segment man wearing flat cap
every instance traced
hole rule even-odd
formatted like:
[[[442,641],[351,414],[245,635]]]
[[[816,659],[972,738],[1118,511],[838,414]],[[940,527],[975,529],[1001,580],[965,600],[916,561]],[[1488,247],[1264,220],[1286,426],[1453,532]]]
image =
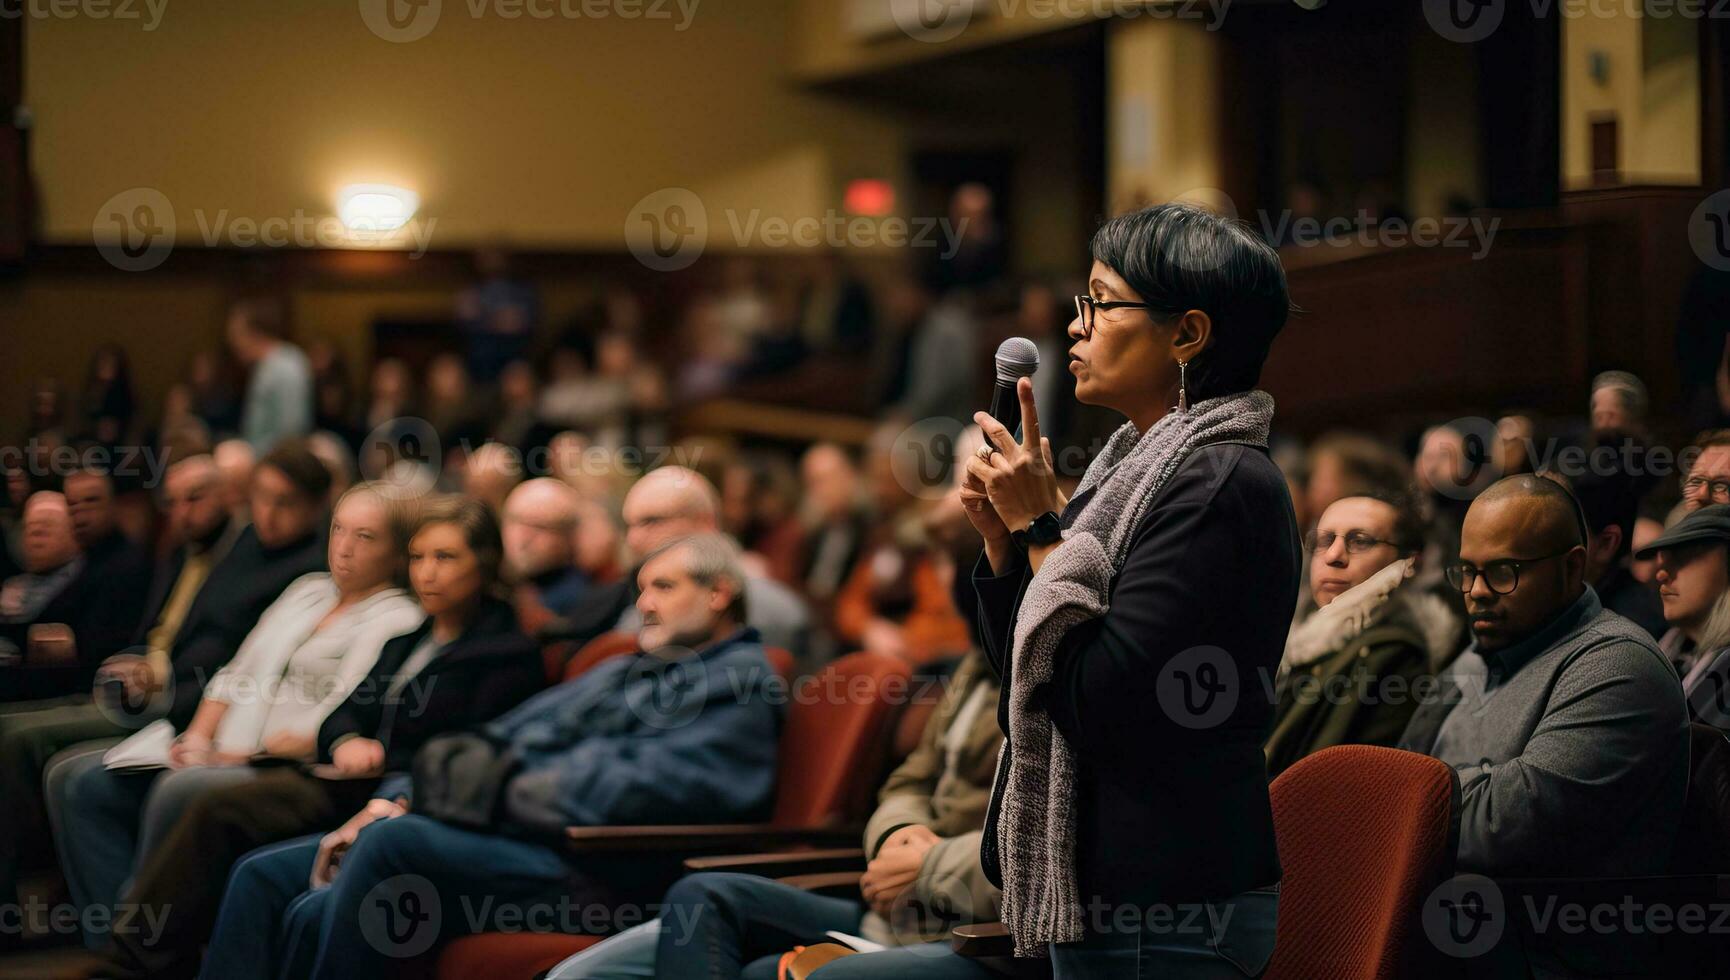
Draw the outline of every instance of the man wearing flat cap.
[[[1640,560],[1656,559],[1656,579],[1666,621],[1671,627],[1660,642],[1660,648],[1672,660],[1682,678],[1682,687],[1692,719],[1730,730],[1730,505],[1712,504],[1693,511],[1637,553]]]

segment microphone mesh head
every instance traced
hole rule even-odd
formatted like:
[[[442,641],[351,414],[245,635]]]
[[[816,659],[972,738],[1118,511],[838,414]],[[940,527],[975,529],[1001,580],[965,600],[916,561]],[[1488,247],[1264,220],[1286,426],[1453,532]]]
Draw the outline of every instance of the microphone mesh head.
[[[998,380],[1012,383],[1023,377],[1031,376],[1037,371],[1039,364],[1039,355],[1037,347],[1033,341],[1023,337],[1011,337],[1002,342],[998,348],[995,357],[995,367]]]

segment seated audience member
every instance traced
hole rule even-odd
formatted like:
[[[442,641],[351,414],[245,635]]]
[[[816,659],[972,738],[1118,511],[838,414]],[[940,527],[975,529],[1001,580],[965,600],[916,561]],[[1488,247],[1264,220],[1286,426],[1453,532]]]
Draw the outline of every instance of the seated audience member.
[[[8,671],[4,681],[10,700],[88,694],[100,663],[127,648],[139,623],[150,584],[151,559],[119,529],[113,480],[103,471],[78,470],[64,478],[64,497],[81,557],[80,571],[47,608],[41,609],[25,636],[23,662]]]
[[[1648,390],[1644,382],[1636,375],[1622,370],[1602,371],[1592,379],[1589,403],[1590,426],[1595,435],[1606,432],[1627,433],[1643,436],[1647,425],[1647,412],[1650,402]]]
[[[799,588],[812,602],[825,609],[845,582],[870,531],[870,514],[862,493],[858,470],[844,449],[832,443],[819,443],[809,448],[802,459],[800,469],[803,492],[801,518],[806,530],[805,549],[800,572]]]
[[[1408,482],[1407,464],[1394,449],[1368,436],[1348,431],[1336,431],[1322,434],[1310,447],[1306,458],[1305,511],[1313,517],[1318,517],[1337,499],[1369,490],[1402,487]]]
[[[444,354],[434,358],[427,366],[421,406],[425,420],[437,435],[448,465],[454,453],[464,453],[468,446],[483,445],[486,438],[486,427],[481,418],[482,411],[468,371],[460,357],[454,354]],[[504,494],[498,493],[498,502],[502,502]]]
[[[577,500],[577,515],[573,535],[573,549],[575,566],[593,583],[609,583],[615,581],[624,573],[620,566],[623,540],[622,530],[615,515],[604,502],[579,496]]]
[[[1683,507],[1687,510],[1695,510],[1711,504],[1730,504],[1730,429],[1718,429],[1701,434],[1692,445],[1696,455],[1683,482]]]
[[[849,967],[888,977],[924,976],[927,968],[939,968],[944,976],[989,976],[985,970],[949,953],[943,942],[952,926],[996,919],[1000,894],[985,878],[978,854],[1002,734],[996,720],[997,680],[980,653],[964,658],[913,752],[891,773],[878,795],[879,804],[864,828],[864,847],[869,860],[858,900],[829,897],[749,874],[711,873],[691,875],[674,884],[664,900],[664,916],[612,938],[550,970],[548,980],[658,976],[775,977],[778,958],[793,946],[827,942],[830,929],[858,936],[887,946],[919,946],[824,970],[822,977],[847,976]]]
[[[575,565],[574,545],[579,501],[576,492],[562,482],[549,478],[537,478],[517,486],[505,500],[501,523],[505,568],[508,578],[517,584],[516,605],[523,627],[532,633],[552,617],[570,614],[589,591],[589,580]]]
[[[1623,876],[1660,874],[1666,868],[1688,783],[1687,714],[1675,673],[1645,631],[1605,608],[1585,581],[1585,522],[1567,489],[1543,477],[1519,476],[1499,480],[1473,502],[1463,526],[1460,559],[1447,570],[1448,580],[1465,595],[1474,643],[1443,675],[1440,695],[1421,706],[1401,739],[1401,747],[1434,756],[1459,770],[1462,794],[1458,869],[1493,876]]]
[[[29,497],[22,508],[21,535],[22,571],[0,582],[0,656],[6,663],[1,669],[10,674],[18,670],[28,648],[30,629],[39,621],[62,624],[72,618],[73,585],[83,569],[83,560],[74,533],[69,509],[62,493],[40,490]],[[0,690],[9,690],[12,684],[0,685]]]
[[[318,727],[314,766],[272,768],[247,781],[196,796],[153,853],[142,859],[124,902],[141,908],[169,908],[158,934],[114,930],[98,977],[187,977],[197,972],[199,948],[210,932],[229,870],[245,853],[261,846],[333,828],[364,804],[386,775],[406,773],[415,752],[433,736],[489,721],[542,688],[544,676],[539,650],[519,632],[510,605],[494,596],[502,554],[498,527],[490,511],[477,501],[445,497],[424,507],[409,546],[410,577],[425,613],[418,626],[386,642],[366,675]]]
[[[375,892],[397,876],[415,875],[443,908],[486,907],[482,916],[447,915],[418,921],[438,939],[493,927],[529,906],[591,901],[608,883],[570,861],[561,843],[566,826],[750,821],[765,817],[771,802],[782,708],[763,696],[771,672],[755,630],[743,626],[743,579],[735,546],[717,534],[675,540],[648,555],[638,573],[641,655],[613,659],[528,701],[475,734],[447,736],[421,748],[412,777],[389,780],[363,811],[333,833],[254,852],[232,874],[205,966],[211,977],[267,976],[280,967],[286,975],[374,978],[388,973],[391,953],[366,937],[382,923]],[[509,758],[514,765],[495,783],[464,775],[451,761],[460,756],[469,772]]]
[[[342,438],[332,432],[321,430],[306,437],[306,446],[325,466],[331,477],[331,485],[327,496],[330,506],[334,509],[335,502],[355,484],[355,461],[352,451]]]
[[[719,519],[718,495],[709,480],[685,467],[665,466],[643,475],[625,497],[623,512],[626,529],[626,549],[634,556],[642,556],[678,537],[717,532]],[[757,629],[766,646],[780,647],[801,658],[809,647],[810,620],[803,603],[792,591],[771,579],[745,574],[747,624]],[[583,642],[609,630],[637,631],[642,624],[634,604],[638,593],[637,576],[633,573],[605,588],[594,588],[571,616],[547,629],[547,636]]]
[[[464,495],[477,499],[489,506],[498,515],[502,515],[508,496],[523,480],[522,461],[511,448],[497,443],[485,443],[469,454],[464,465],[461,491]],[[447,452],[454,448],[447,446]]]
[[[761,573],[787,586],[796,588],[798,584],[798,567],[804,543],[804,529],[796,514],[798,484],[790,465],[782,457],[766,454],[750,454],[727,465],[721,475],[721,500],[724,530],[736,539],[745,551],[748,564],[753,562]]]
[[[249,496],[250,525],[209,572],[168,647],[165,693],[167,716],[179,731],[189,724],[202,696],[204,683],[229,661],[265,610],[293,581],[308,573],[325,570],[326,556],[322,532],[330,482],[329,470],[297,439],[288,439],[260,459],[253,470]]]
[[[210,456],[195,456],[172,465],[165,474],[164,501],[167,511],[166,538],[177,546],[157,573],[136,640],[149,655],[120,654],[105,663],[99,676],[116,680],[132,704],[144,704],[164,683],[168,670],[167,646],[185,619],[188,608],[203,585],[213,562],[226,552],[239,528],[229,518],[217,491],[218,473]],[[0,798],[8,802],[0,808],[0,902],[12,901],[20,855],[48,853],[43,796],[43,773],[49,759],[64,747],[93,739],[114,739],[129,732],[86,693],[57,699],[10,705],[0,710]],[[61,547],[73,547],[69,514],[63,514],[66,523]]]
[[[499,414],[491,429],[490,440],[514,448],[526,458],[547,449],[558,430],[540,418],[539,411],[539,383],[534,366],[527,361],[517,360],[505,366],[499,376],[498,394]]]
[[[230,439],[215,444],[212,454],[220,475],[220,493],[229,512],[236,520],[243,524],[250,520],[250,498],[253,473],[258,461],[251,444],[242,439]]]
[[[889,654],[919,664],[965,652],[969,646],[968,626],[936,572],[933,552],[925,536],[924,514],[927,507],[905,480],[905,474],[918,472],[917,447],[903,448],[892,427],[883,427],[874,435],[866,464],[875,508],[880,519],[867,538],[854,567],[837,596],[833,613],[833,629],[842,646]]]
[[[232,658],[209,682],[190,722],[181,730],[166,719],[152,724],[109,751],[90,751],[50,765],[50,772],[63,765],[64,800],[56,801],[57,836],[71,895],[80,908],[115,905],[135,865],[152,854],[192,799],[210,790],[255,778],[265,770],[249,765],[255,755],[302,762],[314,758],[319,726],[375,664],[385,643],[421,621],[420,609],[402,587],[408,534],[400,506],[366,483],[343,495],[331,519],[328,552],[330,572],[314,572],[297,579],[266,609]],[[99,946],[104,934],[89,934],[86,941]]]
[[[1722,728],[1730,728],[1730,639],[1730,505],[1712,505],[1693,511],[1638,553],[1639,557],[1656,560],[1656,581],[1669,629],[1659,645],[1679,671],[1691,718]]]
[[[1298,760],[1328,746],[1347,744],[1394,745],[1417,707],[1413,684],[1452,657],[1461,627],[1444,601],[1417,588],[1411,579],[1424,544],[1422,520],[1406,496],[1373,491],[1339,499],[1329,506],[1304,542],[1309,553],[1309,587],[1317,610],[1293,626],[1286,645],[1272,732],[1266,744],[1270,779]]]
[[[1665,615],[1656,589],[1635,579],[1629,565],[1634,528],[1646,479],[1625,470],[1593,466],[1567,481],[1585,515],[1590,536],[1587,552],[1586,578],[1605,608],[1624,616],[1656,638],[1666,632]],[[1631,437],[1608,430],[1598,432],[1599,446],[1619,446]]]

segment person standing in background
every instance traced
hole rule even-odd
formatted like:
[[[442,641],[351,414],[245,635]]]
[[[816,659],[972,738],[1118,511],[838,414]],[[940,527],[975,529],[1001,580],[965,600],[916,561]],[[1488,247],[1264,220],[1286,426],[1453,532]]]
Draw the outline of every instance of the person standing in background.
[[[314,419],[312,366],[304,351],[285,340],[286,328],[281,305],[269,300],[250,300],[235,304],[227,323],[227,339],[237,358],[251,370],[244,397],[240,433],[259,455],[267,453],[283,438],[307,435],[312,429]]]

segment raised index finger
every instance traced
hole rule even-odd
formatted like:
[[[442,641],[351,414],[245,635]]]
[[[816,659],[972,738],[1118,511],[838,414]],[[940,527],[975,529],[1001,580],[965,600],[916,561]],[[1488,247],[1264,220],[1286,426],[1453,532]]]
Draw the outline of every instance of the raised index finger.
[[[1022,446],[1037,457],[1041,452],[1041,436],[1031,378],[1024,377],[1018,381],[1017,392],[1021,408],[1023,435]]]

